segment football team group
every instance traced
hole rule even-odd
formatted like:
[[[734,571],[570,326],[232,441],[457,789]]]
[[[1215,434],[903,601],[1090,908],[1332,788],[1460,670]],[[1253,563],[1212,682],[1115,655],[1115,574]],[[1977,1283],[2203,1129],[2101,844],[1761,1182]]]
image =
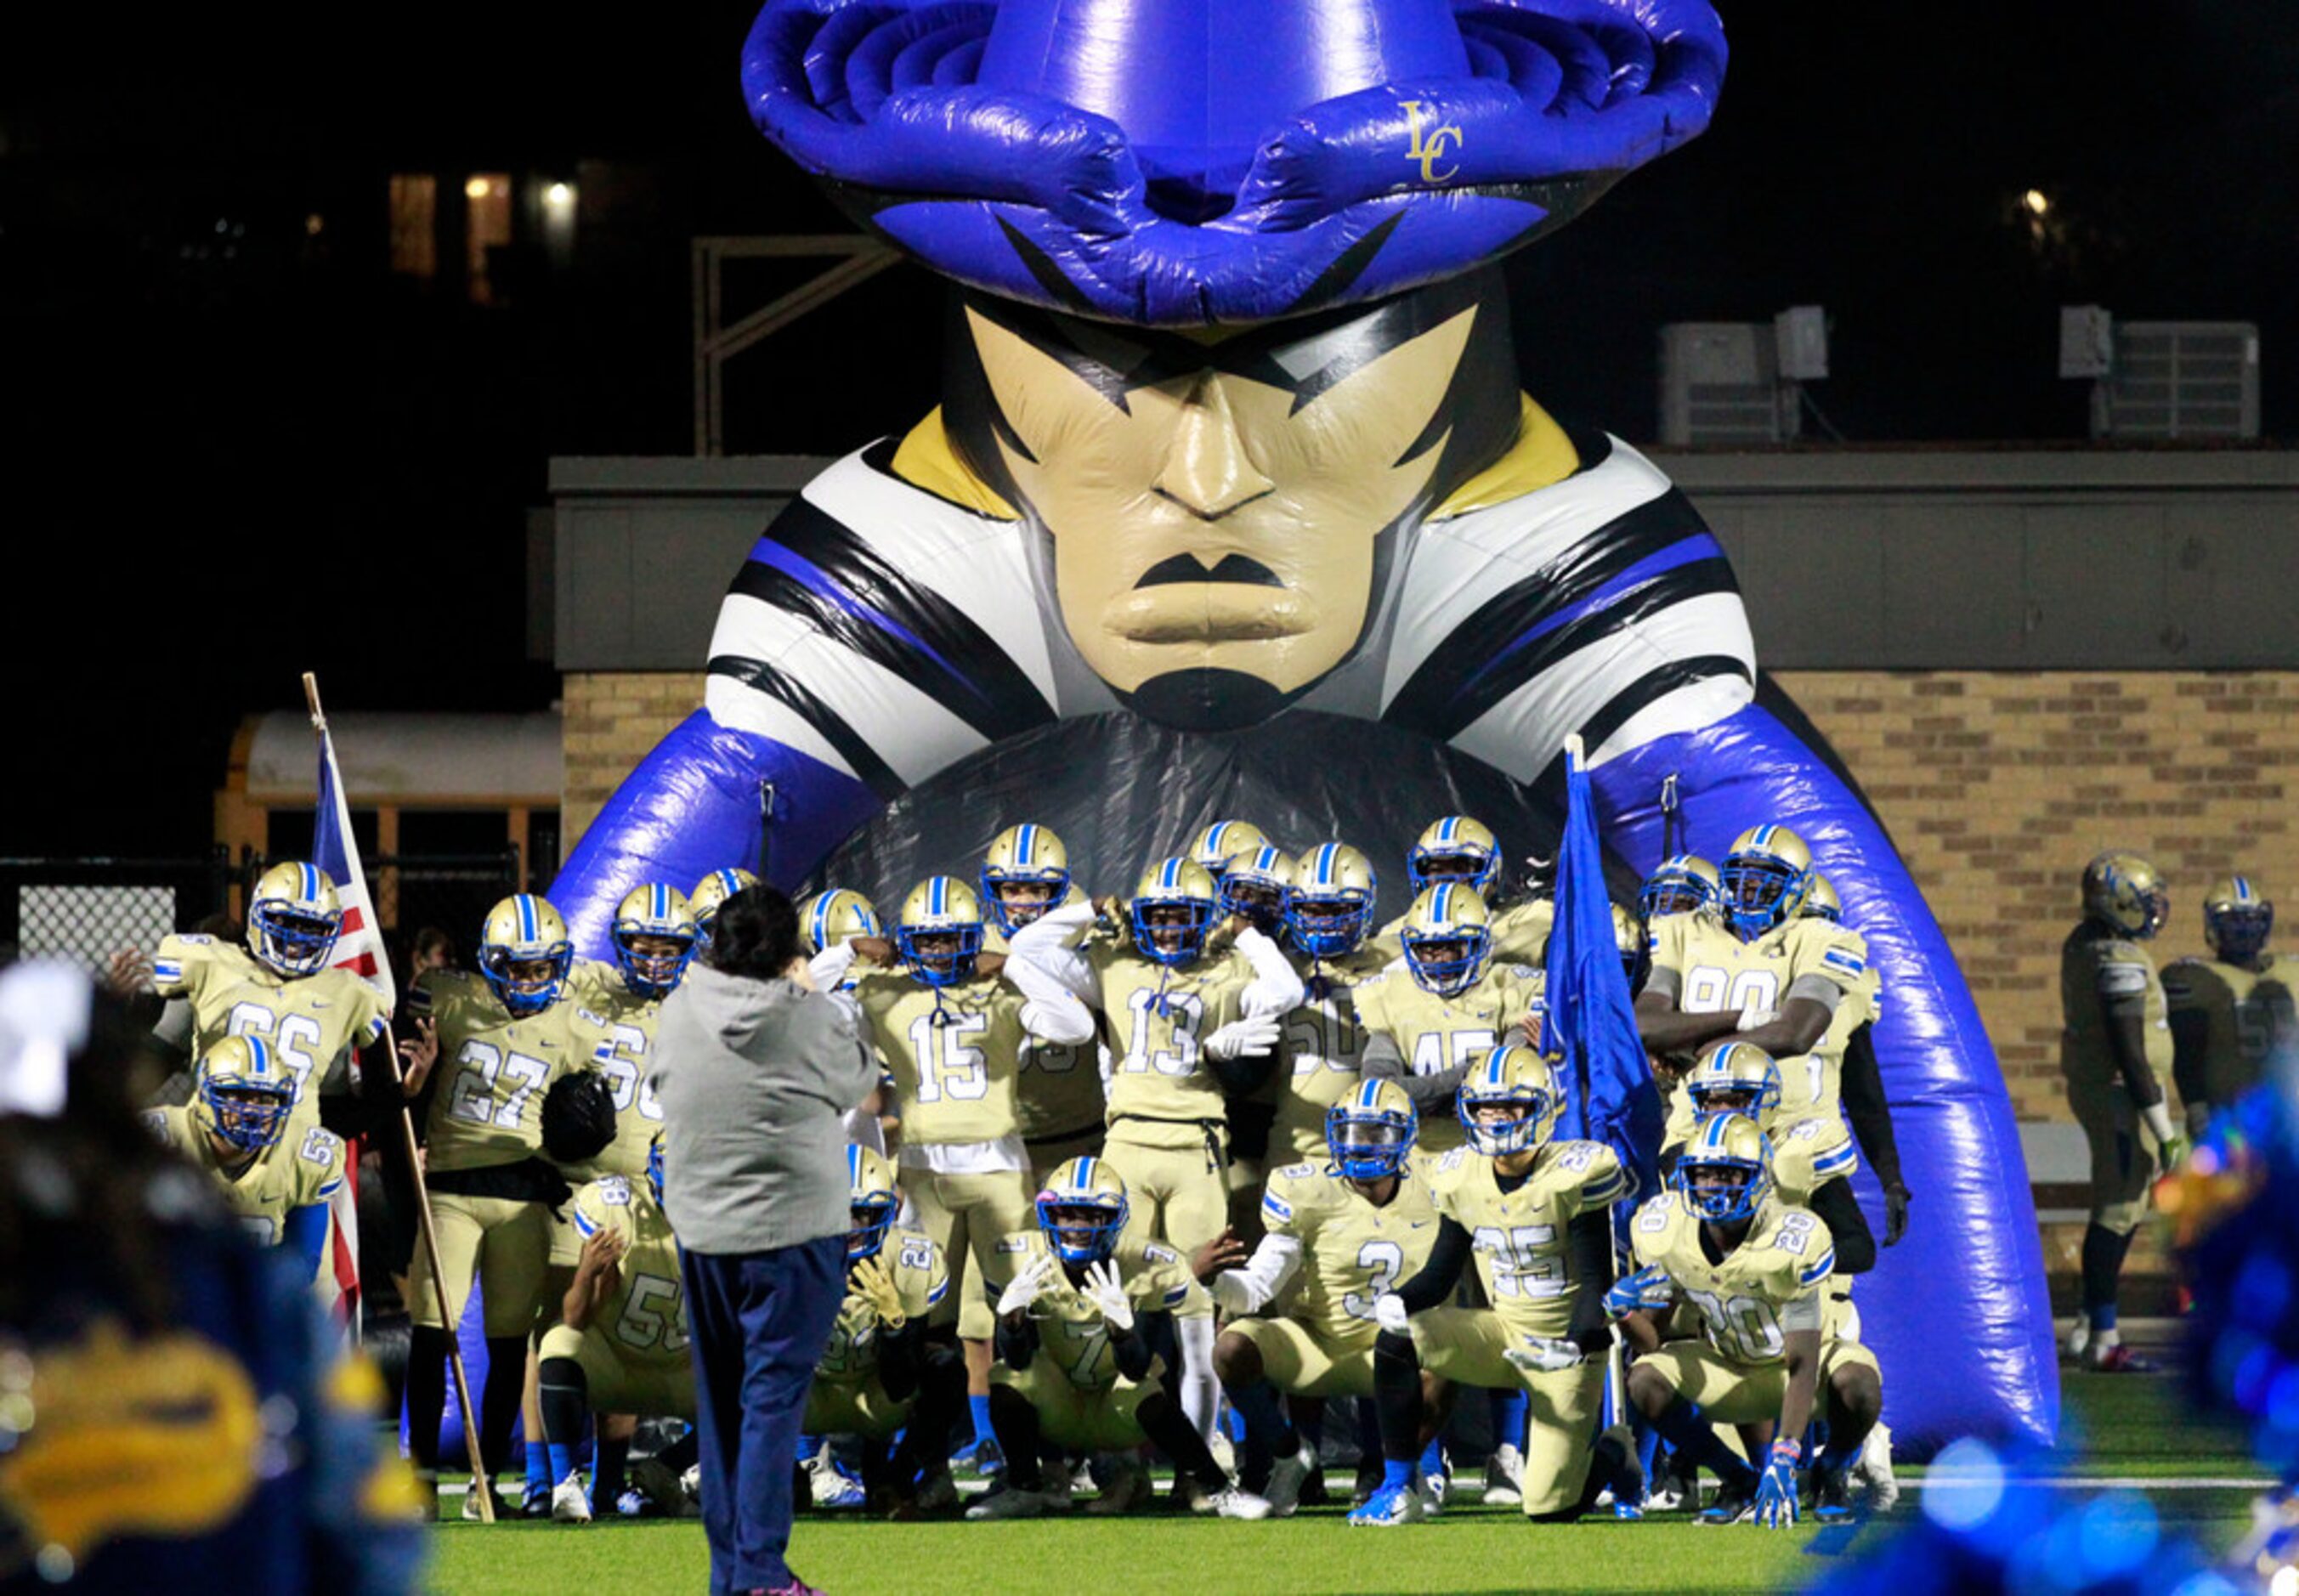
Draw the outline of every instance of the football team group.
[[[1655,1191],[1608,1146],[1561,1135],[1570,1084],[1544,1043],[1542,956],[1555,910],[1537,874],[1510,894],[1494,834],[1461,815],[1431,824],[1409,852],[1410,910],[1377,926],[1374,862],[1345,843],[1288,853],[1248,823],[1220,822],[1115,897],[1090,896],[1046,827],[1009,827],[972,872],[920,882],[888,922],[856,891],[824,890],[799,906],[814,958],[798,977],[844,1004],[884,1064],[879,1091],[851,1112],[846,1298],[815,1372],[800,1500],[903,1517],[958,1508],[954,1470],[984,1477],[967,1517],[1127,1512],[1148,1502],[1154,1453],[1190,1510],[1253,1519],[1321,1501],[1327,1411],[1356,1432],[1356,1525],[1410,1525],[1465,1489],[1451,1454],[1484,1453],[1481,1498],[1542,1520],[1685,1510],[1708,1524],[1831,1519],[1896,1497],[1877,1357],[1863,1342],[1853,1284],[1879,1251],[1849,1181],[1864,1157],[1884,1197],[1882,1245],[1900,1239],[1910,1207],[1872,1043],[1880,982],[1804,841],[1782,825],[1746,831],[1720,863],[1672,857],[1612,917],[1640,1033],[1671,1108]],[[526,1407],[528,1515],[691,1511],[693,1433],[630,1460],[640,1418],[693,1419],[695,1397],[649,1060],[658,1015],[747,874],[722,869],[694,886],[643,885],[618,906],[610,964],[576,959],[563,920],[541,896],[507,898],[486,917],[473,973],[427,971],[403,1003],[399,1089],[416,1109],[436,1243],[412,1259],[407,1434],[419,1479],[436,1482],[451,1318],[477,1284],[489,1364],[477,1404],[483,1471],[462,1511],[475,1517]],[[154,1126],[214,1176],[261,1240],[320,1259],[345,1149],[321,1113],[332,1063],[391,1047],[382,998],[328,960],[342,916],[324,873],[289,862],[255,885],[245,942],[175,935],[151,960],[152,986],[190,1010],[195,1091]],[[2162,923],[2162,885],[2141,860],[2096,859],[2063,964],[2070,1089],[2092,1143],[2095,1201],[2075,1351],[2107,1370],[2138,1367],[2115,1330],[2115,1277],[2157,1165],[2135,1132],[2179,1154],[2161,1077],[2171,1072],[2193,1116],[2240,1090],[2271,911],[2242,877],[2220,884],[2205,906],[2214,959],[2178,965],[2171,1003],[2139,943]]]

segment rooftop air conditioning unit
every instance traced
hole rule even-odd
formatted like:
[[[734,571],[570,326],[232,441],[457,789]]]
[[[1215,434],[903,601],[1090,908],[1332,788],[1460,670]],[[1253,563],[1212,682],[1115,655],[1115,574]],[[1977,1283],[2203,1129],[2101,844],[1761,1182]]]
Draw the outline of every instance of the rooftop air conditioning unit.
[[[1774,326],[1762,323],[1672,323],[1661,328],[1661,442],[1673,445],[1738,445],[1777,444],[1797,436],[1801,415],[1797,384],[1782,377],[1779,336]]]
[[[2248,439],[2259,436],[2260,343],[2256,324],[2247,322],[2117,321],[2113,326],[2112,370],[2095,385],[2092,396],[2092,431],[2095,437],[2133,440]]]

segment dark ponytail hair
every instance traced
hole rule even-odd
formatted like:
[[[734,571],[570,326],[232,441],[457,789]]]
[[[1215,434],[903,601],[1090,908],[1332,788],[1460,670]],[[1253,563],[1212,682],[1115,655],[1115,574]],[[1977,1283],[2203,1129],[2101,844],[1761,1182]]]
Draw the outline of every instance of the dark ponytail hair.
[[[709,955],[710,965],[722,973],[760,980],[784,977],[793,961],[804,955],[795,906],[788,896],[772,885],[762,884],[743,888],[724,901],[715,919]]]

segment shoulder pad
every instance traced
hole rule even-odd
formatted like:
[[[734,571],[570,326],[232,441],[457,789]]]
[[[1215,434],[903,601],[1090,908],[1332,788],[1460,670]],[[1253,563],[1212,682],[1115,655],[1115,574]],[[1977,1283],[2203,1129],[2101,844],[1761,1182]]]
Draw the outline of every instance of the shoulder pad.
[[[1282,1177],[1295,1181],[1306,1181],[1314,1178],[1315,1171],[1312,1165],[1306,1160],[1282,1167],[1271,1172],[1271,1178]]]

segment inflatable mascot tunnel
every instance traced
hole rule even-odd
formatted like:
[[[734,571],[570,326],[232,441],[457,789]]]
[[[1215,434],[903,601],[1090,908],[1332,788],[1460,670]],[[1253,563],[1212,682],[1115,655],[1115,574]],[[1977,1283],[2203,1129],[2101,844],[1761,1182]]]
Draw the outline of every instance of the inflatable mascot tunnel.
[[[1807,839],[1885,984],[1877,1044],[1916,1204],[1911,1232],[1861,1287],[1867,1335],[1887,1369],[1888,1416],[1909,1451],[1974,1429],[2049,1438],[2058,1402],[2039,1241],[2003,1078],[1950,951],[1879,821],[1794,708],[1765,687],[1730,565],[1691,505],[1649,461],[1613,436],[1562,427],[1518,388],[1500,258],[1573,217],[1633,168],[1701,132],[1716,105],[1727,57],[1720,20],[1698,0],[768,0],[745,46],[742,83],[758,128],[865,226],[950,281],[942,404],[910,430],[832,465],[765,530],[735,575],[709,648],[706,702],[650,755],[585,835],[552,895],[593,952],[627,888],[765,857],[786,885],[836,857],[841,881],[895,893],[928,869],[966,868],[1000,827],[1023,818],[1053,825],[1107,891],[1213,815],[1249,811],[1295,842],[1342,835],[1387,860],[1429,817],[1461,807],[1521,837],[1553,834],[1560,746],[1584,738],[1614,867],[1632,879],[1677,846],[1716,858],[1745,827],[1780,821]]]

